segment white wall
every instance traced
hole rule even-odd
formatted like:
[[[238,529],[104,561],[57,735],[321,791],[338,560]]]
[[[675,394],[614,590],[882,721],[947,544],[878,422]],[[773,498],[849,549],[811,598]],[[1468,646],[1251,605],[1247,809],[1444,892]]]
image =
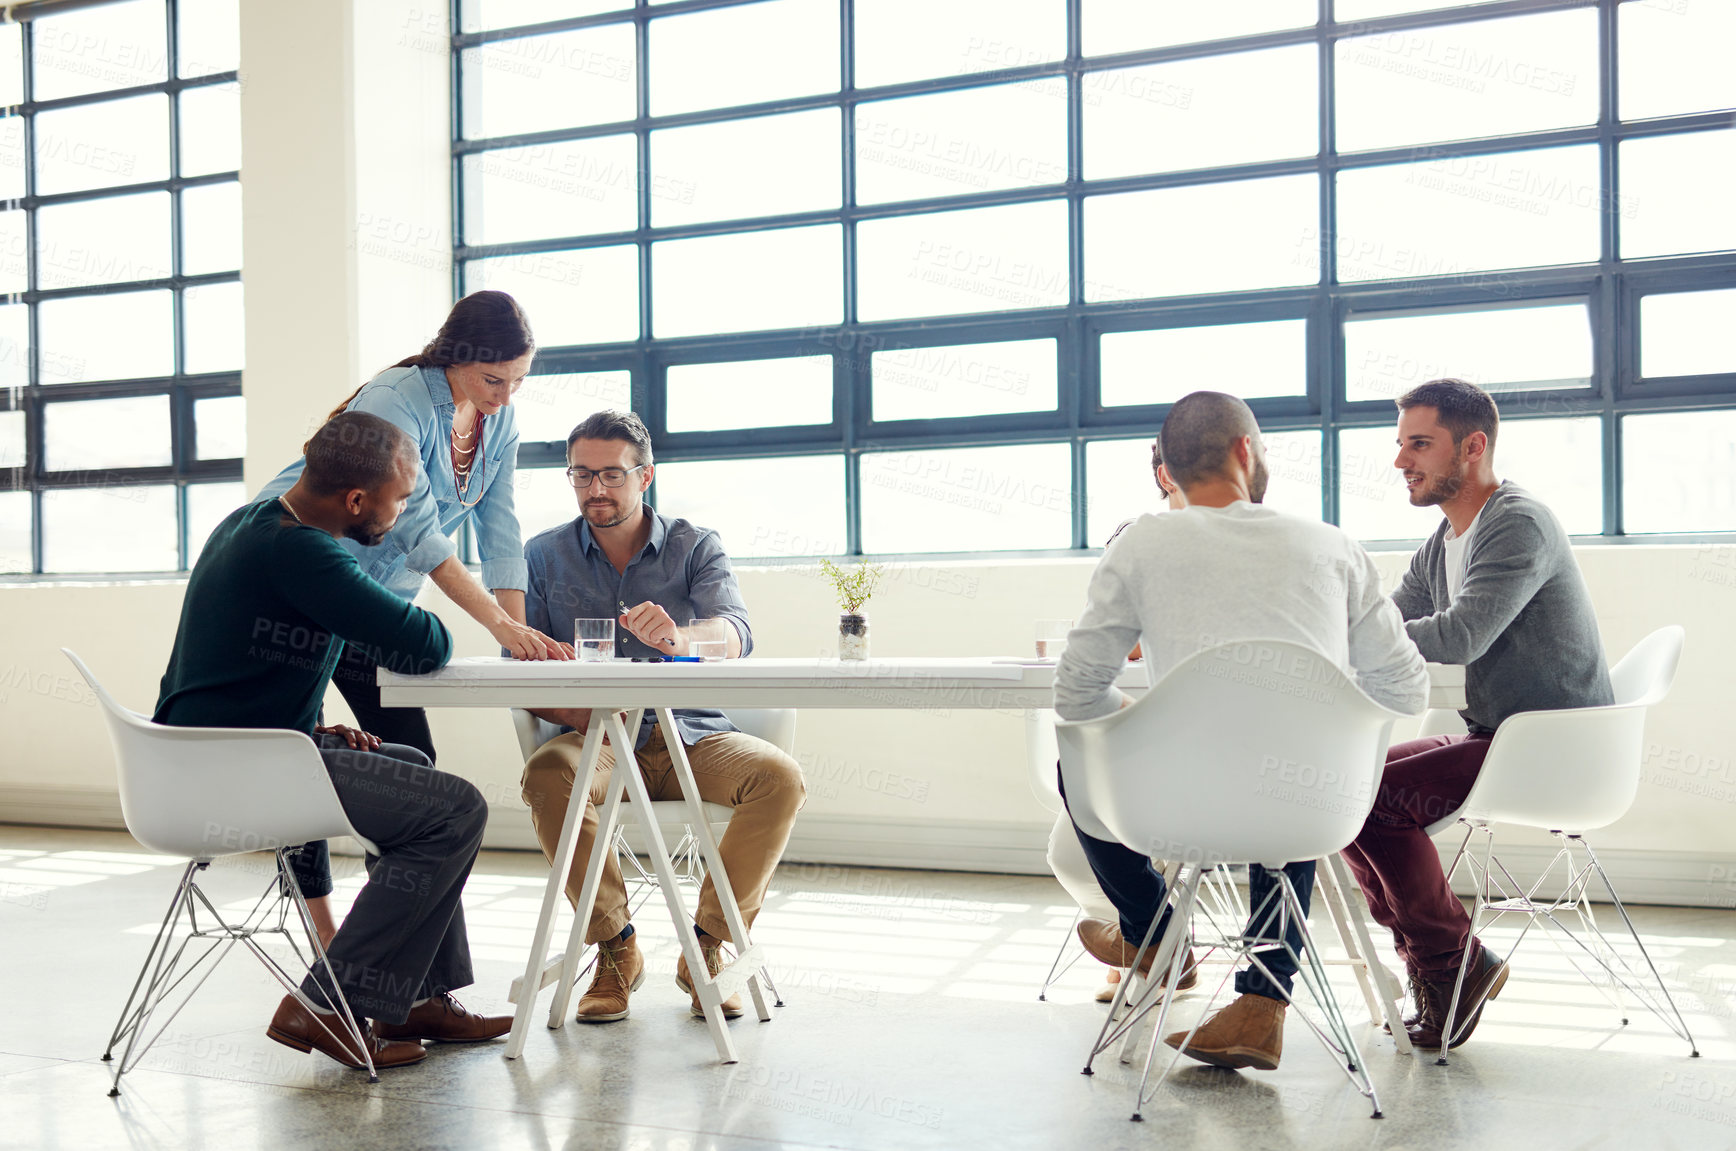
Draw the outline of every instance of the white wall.
[[[1659,625],[1684,622],[1690,633],[1676,690],[1649,720],[1644,778],[1632,812],[1595,838],[1673,898],[1736,906],[1736,728],[1729,705],[1736,677],[1726,653],[1736,646],[1736,548],[1605,546],[1578,550],[1612,658]],[[1018,870],[1038,870],[1048,818],[1027,789],[1021,716],[991,712],[812,711],[801,715],[797,751],[809,775],[810,801],[799,822],[792,859]],[[92,703],[55,649],[64,644],[81,652],[123,701],[148,708],[173,635],[182,589],[177,583],[0,587],[0,613],[8,640],[0,684],[0,819],[117,825],[109,747]],[[1090,559],[899,565],[871,605],[873,649],[879,654],[1005,654],[1028,650],[1032,619],[1076,613],[1091,566]],[[495,807],[490,844],[532,847],[528,819],[517,797],[518,753],[504,712],[455,710],[433,713],[442,766],[477,782]],[[814,655],[835,650],[835,609],[815,568],[743,566],[740,577],[762,656]],[[452,625],[466,654],[491,652],[485,633],[438,598],[423,601]],[[1382,570],[1395,576],[1406,556],[1381,555]]]
[[[449,301],[447,58],[437,8],[388,0],[318,0],[304,5],[243,5],[243,129],[247,311],[248,484],[255,488],[295,455],[312,426],[369,373],[415,350],[433,333]],[[1604,547],[1579,550],[1612,657],[1656,626],[1681,621],[1690,633],[1677,692],[1652,715],[1645,781],[1632,812],[1598,839],[1655,881],[1649,890],[1671,898],[1736,906],[1736,729],[1729,700],[1736,694],[1736,548]],[[797,738],[809,774],[810,798],[790,851],[796,859],[1038,870],[1049,818],[1026,787],[1022,719],[998,713],[804,712]],[[180,612],[183,583],[0,584],[0,820],[119,826],[110,752],[97,710],[56,649],[74,647],[125,703],[150,707]],[[1034,618],[1076,614],[1092,561],[1089,559],[899,565],[872,604],[874,651],[888,655],[1024,653]],[[528,820],[517,798],[517,749],[504,713],[447,711],[433,716],[443,766],[478,782],[495,806],[491,844],[531,846]],[[836,608],[813,567],[742,567],[741,576],[761,655],[811,655],[834,650]],[[491,651],[486,634],[441,601],[424,600],[453,627],[466,654]],[[1383,571],[1394,576],[1406,557],[1382,556]]]

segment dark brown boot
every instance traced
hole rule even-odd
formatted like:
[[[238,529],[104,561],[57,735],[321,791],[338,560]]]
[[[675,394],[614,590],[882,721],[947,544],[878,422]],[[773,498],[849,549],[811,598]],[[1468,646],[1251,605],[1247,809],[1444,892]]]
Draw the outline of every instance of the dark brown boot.
[[[1478,1023],[1485,1003],[1499,994],[1509,976],[1509,965],[1475,940],[1476,957],[1466,971],[1454,1023],[1454,1034],[1448,1046],[1455,1049],[1468,1040]],[[1419,1017],[1415,1025],[1406,1028],[1412,1043],[1419,1048],[1437,1049],[1441,1047],[1446,1018],[1457,978],[1456,974],[1439,980],[1421,979],[1420,984]]]

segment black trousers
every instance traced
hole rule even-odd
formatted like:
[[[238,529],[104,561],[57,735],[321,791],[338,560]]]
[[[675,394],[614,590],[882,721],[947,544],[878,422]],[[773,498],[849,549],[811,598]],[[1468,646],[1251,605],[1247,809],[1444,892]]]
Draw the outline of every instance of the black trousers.
[[[1157,940],[1167,928],[1171,913],[1166,904],[1166,884],[1149,858],[1117,842],[1095,839],[1074,824],[1074,829],[1087,860],[1102,890],[1118,911],[1123,939],[1136,947],[1161,912]],[[1235,988],[1238,993],[1284,999],[1293,987],[1297,965],[1289,956],[1302,954],[1301,934],[1295,922],[1290,922],[1283,937],[1291,952],[1280,949],[1265,950],[1260,957],[1277,982],[1251,967],[1236,972]],[[1264,866],[1249,865],[1250,917],[1244,933],[1247,938],[1273,938],[1278,920],[1278,882]],[[1315,876],[1315,861],[1288,864],[1283,870],[1295,888],[1305,914],[1309,907]],[[1065,787],[1057,767],[1057,780],[1065,803]]]
[[[418,750],[432,766],[437,761],[426,713],[422,708],[382,707],[376,676],[378,665],[366,650],[356,645],[346,644],[333,676],[333,682],[354,714],[361,729],[380,738],[383,743]],[[293,858],[292,865],[304,895],[311,899],[331,893],[332,884],[328,844],[322,840],[304,845],[303,850]],[[382,753],[395,754],[391,749],[381,748]]]
[[[414,1002],[469,985],[474,979],[460,896],[481,843],[487,816],[486,801],[474,786],[459,777],[438,771],[414,748],[394,747],[391,754],[350,749],[340,736],[320,735],[321,754],[345,812],[358,832],[380,847],[380,856],[368,858],[368,879],[327,950],[342,991],[355,1013],[389,1023],[404,1022]],[[327,978],[323,968],[303,981],[302,990],[319,1001]]]

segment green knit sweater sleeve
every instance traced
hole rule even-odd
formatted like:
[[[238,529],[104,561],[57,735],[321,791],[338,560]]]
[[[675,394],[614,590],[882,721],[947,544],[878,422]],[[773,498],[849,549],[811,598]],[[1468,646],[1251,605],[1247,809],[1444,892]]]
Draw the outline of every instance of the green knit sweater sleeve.
[[[424,674],[444,666],[451,659],[453,643],[449,630],[435,615],[406,601],[363,573],[357,563],[332,537],[314,528],[281,533],[275,541],[271,577],[284,600],[338,638],[367,649],[379,665],[410,674]]]

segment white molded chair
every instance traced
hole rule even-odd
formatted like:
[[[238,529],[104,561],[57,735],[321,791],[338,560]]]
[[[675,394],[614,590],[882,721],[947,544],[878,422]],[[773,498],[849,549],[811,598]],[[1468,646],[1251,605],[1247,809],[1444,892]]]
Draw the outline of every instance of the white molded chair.
[[[1025,711],[1028,782],[1036,799],[1053,814],[1066,819],[1066,806],[1058,788],[1056,778],[1059,754],[1055,730],[1060,717],[1051,709]],[[1062,938],[1055,957],[1039,991],[1038,1001],[1046,1001],[1046,990],[1075,965],[1086,952],[1077,942],[1076,928],[1084,912],[1080,907]],[[1204,889],[1226,915],[1245,914],[1245,906],[1229,869],[1219,866],[1204,880]],[[1166,885],[1173,884],[1178,869],[1174,863],[1164,862],[1160,866]],[[1131,970],[1123,970],[1123,978],[1139,979]],[[1136,981],[1128,990],[1136,996],[1139,985]]]
[[[650,808],[660,827],[681,830],[669,855],[678,883],[693,887],[696,893],[705,880],[704,862],[697,836],[690,823],[685,803],[680,800],[652,801]],[[740,731],[768,742],[793,756],[797,716],[796,709],[731,708],[724,711],[727,718]],[[640,861],[627,840],[625,823],[617,827],[613,846],[625,879],[633,886],[629,908],[633,914],[656,889],[658,880]],[[512,708],[511,714],[522,757],[527,761],[536,750],[562,730],[524,709]],[[713,827],[726,826],[733,814],[732,807],[708,802],[701,804],[708,821]],[[522,981],[522,977],[514,979],[508,1001],[516,1003]],[[590,961],[580,969],[581,976],[595,960],[593,947]]]
[[[295,976],[259,945],[259,935],[282,935],[303,970],[321,965],[334,989],[338,986],[287,857],[306,842],[350,835],[374,855],[379,850],[354,829],[344,812],[315,744],[305,733],[287,730],[162,726],[118,704],[73,651],[62,649],[100,701],[115,751],[121,805],[128,830],[143,846],[189,860],[102,1058],[112,1062],[115,1046],[126,1041],[109,1094],[118,1096],[120,1078],[138,1063],[236,943],[244,944],[286,989],[311,1008]],[[276,866],[264,892],[241,920],[228,922],[198,884],[198,875],[217,857],[262,851],[275,852]],[[371,1082],[378,1081],[362,1028],[340,991],[322,1007],[337,1011],[336,1024],[363,1053]],[[292,903],[314,958],[305,959],[287,922]],[[173,996],[177,998],[155,1032],[150,1024]],[[203,946],[189,961],[189,947]]]
[[[1294,921],[1304,943],[1297,973],[1324,1019],[1297,1012],[1380,1116],[1378,1097],[1316,953],[1296,892],[1281,869],[1287,863],[1333,855],[1355,839],[1371,807],[1395,713],[1371,701],[1326,657],[1296,644],[1275,640],[1253,640],[1205,650],[1176,665],[1143,699],[1107,717],[1057,725],[1063,776],[1073,818],[1090,835],[1124,844],[1154,859],[1180,861],[1182,879],[1173,889],[1172,925],[1159,942],[1152,969],[1169,968],[1171,984],[1178,979],[1195,910],[1204,912],[1216,934],[1213,945],[1237,952],[1266,974],[1262,953],[1283,947],[1286,925]],[[1279,918],[1273,938],[1244,938],[1245,922],[1224,922],[1198,897],[1202,882],[1219,864],[1262,863],[1274,873]],[[1163,1034],[1171,1001],[1153,980],[1124,1021],[1115,1023],[1116,1003],[1084,1068],[1155,1006],[1159,1008],[1132,1118],[1139,1119],[1157,1045]],[[1152,947],[1157,918],[1139,950]]]
[[[1477,880],[1471,932],[1512,912],[1527,919],[1507,959],[1538,921],[1559,931],[1554,940],[1578,971],[1610,995],[1625,1027],[1628,1021],[1620,993],[1624,989],[1665,1023],[1699,1055],[1697,1045],[1584,833],[1613,823],[1628,811],[1637,793],[1642,764],[1644,726],[1647,708],[1668,696],[1678,665],[1686,633],[1675,624],[1650,633],[1610,670],[1614,702],[1611,706],[1518,713],[1500,723],[1476,781],[1460,808],[1427,828],[1432,836],[1457,822],[1466,830],[1448,874],[1449,883],[1463,862]],[[1556,854],[1531,885],[1520,884],[1493,853],[1495,823],[1510,823],[1549,831],[1560,842]],[[1644,975],[1615,950],[1597,924],[1587,892],[1593,873],[1601,881],[1663,999],[1638,983]],[[1438,1064],[1445,1066],[1465,975],[1462,962],[1448,1012]],[[1553,899],[1537,897],[1559,863],[1564,871],[1563,893]],[[1556,914],[1572,911],[1583,932],[1575,935]],[[1610,987],[1579,964],[1582,957],[1594,960]],[[1482,858],[1468,850],[1473,834],[1484,835]]]

